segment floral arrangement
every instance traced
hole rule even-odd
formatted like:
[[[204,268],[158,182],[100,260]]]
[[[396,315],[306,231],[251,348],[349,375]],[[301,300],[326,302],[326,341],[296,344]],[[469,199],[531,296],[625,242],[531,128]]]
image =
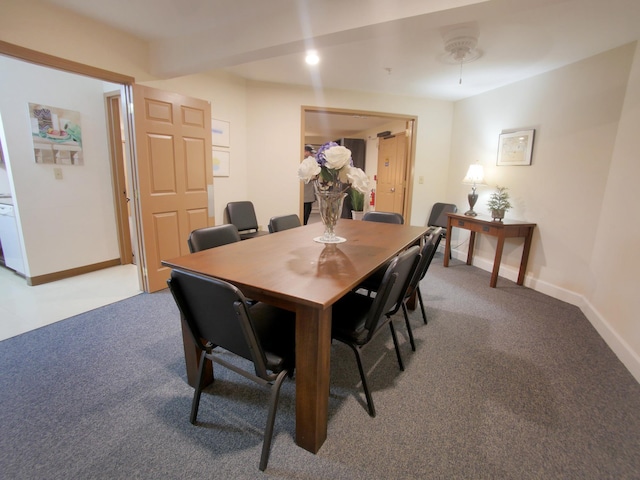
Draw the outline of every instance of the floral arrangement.
[[[315,157],[307,157],[300,165],[298,171],[298,177],[306,183],[314,181],[318,191],[346,191],[349,186],[363,194],[368,193],[370,186],[369,178],[361,169],[353,166],[351,152],[348,148],[339,145],[335,142],[327,142],[320,147]]]

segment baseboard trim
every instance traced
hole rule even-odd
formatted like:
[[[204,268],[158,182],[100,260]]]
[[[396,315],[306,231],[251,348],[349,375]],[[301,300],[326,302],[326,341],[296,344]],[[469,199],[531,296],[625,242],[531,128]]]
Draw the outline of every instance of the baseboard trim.
[[[525,274],[524,286],[554,298],[571,304],[579,308],[599,334],[639,384],[640,382],[640,357],[618,333],[612,328],[610,324],[584,296]],[[515,282],[518,276],[518,270],[512,267],[501,265],[499,276]],[[473,260],[473,265],[488,272],[492,271],[494,262],[476,256]],[[453,251],[451,256],[466,262],[466,252]]]
[[[31,277],[25,277],[28,285],[31,286],[35,286],[52,282],[88,273],[115,266],[121,265],[121,259],[115,259],[75,268],[43,275]]]

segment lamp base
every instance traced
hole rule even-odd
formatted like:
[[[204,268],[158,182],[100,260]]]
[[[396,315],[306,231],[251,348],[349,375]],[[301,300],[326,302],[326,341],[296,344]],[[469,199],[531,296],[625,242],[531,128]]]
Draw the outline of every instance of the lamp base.
[[[477,216],[477,214],[473,209],[478,198],[478,196],[475,192],[475,188],[474,186],[473,192],[468,194],[468,200],[470,208],[468,211],[464,213],[464,215],[469,216],[473,216],[473,217]]]

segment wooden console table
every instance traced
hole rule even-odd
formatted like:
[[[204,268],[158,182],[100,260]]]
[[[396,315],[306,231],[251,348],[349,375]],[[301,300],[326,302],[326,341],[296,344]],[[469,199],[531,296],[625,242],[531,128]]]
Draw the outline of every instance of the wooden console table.
[[[447,213],[448,217],[445,252],[444,257],[444,266],[448,268],[451,249],[450,244],[452,226],[471,231],[466,264],[471,266],[476,233],[487,234],[498,238],[490,284],[492,288],[496,287],[505,238],[524,237],[525,241],[520,266],[517,284],[522,286],[524,279],[533,231],[536,224],[512,220],[508,220],[500,222],[480,215],[475,217],[452,213]]]

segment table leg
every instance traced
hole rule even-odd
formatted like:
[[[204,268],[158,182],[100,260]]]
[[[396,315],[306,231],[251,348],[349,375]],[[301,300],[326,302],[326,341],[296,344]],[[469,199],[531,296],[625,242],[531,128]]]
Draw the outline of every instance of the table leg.
[[[316,454],[326,439],[327,431],[330,369],[331,323],[331,308],[324,310],[316,309],[306,306],[298,306],[296,312],[296,443],[301,447]]]
[[[451,218],[448,218],[446,236],[446,240],[444,256],[443,264],[444,268],[449,266],[449,260],[451,253],[451,248],[450,241],[451,243],[452,226],[452,222]]]
[[[475,231],[471,231],[470,234],[468,252],[466,264],[468,265],[472,265],[472,261],[474,249],[476,233]]]
[[[494,261],[493,269],[490,282],[490,287],[494,288],[496,287],[501,260],[504,245],[505,235],[503,229],[498,236]]]
[[[517,283],[519,285],[523,285],[530,249],[533,231],[533,227],[530,227],[527,232],[523,249],[521,262],[519,272]]]

